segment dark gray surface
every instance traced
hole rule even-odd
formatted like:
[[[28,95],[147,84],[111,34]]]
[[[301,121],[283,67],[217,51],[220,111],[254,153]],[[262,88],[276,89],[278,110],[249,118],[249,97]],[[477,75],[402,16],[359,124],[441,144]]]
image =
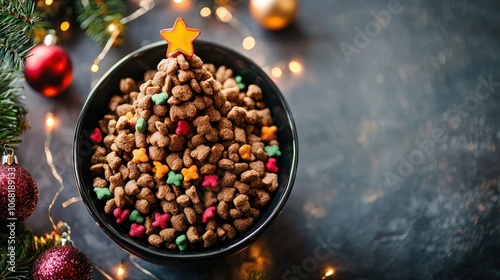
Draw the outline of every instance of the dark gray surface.
[[[97,227],[81,202],[62,208],[63,201],[78,195],[72,173],[71,158],[73,131],[77,117],[94,80],[123,56],[147,43],[160,40],[159,29],[171,26],[178,15],[184,16],[189,26],[202,28],[200,39],[218,42],[244,53],[263,66],[272,65],[295,58],[304,64],[304,73],[293,75],[286,71],[276,82],[286,96],[294,114],[299,134],[300,162],[293,192],[281,215],[251,248],[221,262],[193,268],[162,267],[140,262],[161,279],[239,279],[245,270],[263,271],[272,279],[318,279],[331,266],[337,273],[330,279],[496,279],[500,277],[499,169],[498,149],[500,134],[498,110],[500,83],[499,51],[500,7],[498,1],[437,1],[401,0],[398,6],[390,6],[390,0],[354,1],[316,1],[300,1],[300,12],[294,25],[280,32],[269,32],[259,27],[249,16],[246,4],[237,7],[233,13],[257,38],[257,47],[250,52],[240,48],[241,34],[230,26],[213,19],[202,19],[196,9],[181,13],[165,2],[143,17],[129,24],[125,43],[108,54],[98,74],[92,76],[88,68],[101,49],[76,30],[61,45],[68,50],[74,63],[75,77],[71,89],[56,99],[45,99],[26,89],[32,128],[25,136],[18,155],[20,162],[37,180],[41,196],[36,211],[25,223],[39,233],[51,231],[46,209],[59,186],[45,162],[43,151],[44,130],[43,118],[51,110],[60,122],[54,133],[51,146],[59,173],[64,177],[66,188],[53,209],[53,218],[71,223],[75,243],[90,259],[92,263],[110,273],[123,259],[132,279],[149,279],[127,261],[128,255],[117,246]],[[372,13],[387,9],[393,7],[390,22],[366,40],[355,43],[357,29],[374,28]],[[342,49],[347,44],[358,47],[352,55],[345,56]],[[481,80],[494,81],[490,92]],[[105,279],[96,270],[95,279]]]

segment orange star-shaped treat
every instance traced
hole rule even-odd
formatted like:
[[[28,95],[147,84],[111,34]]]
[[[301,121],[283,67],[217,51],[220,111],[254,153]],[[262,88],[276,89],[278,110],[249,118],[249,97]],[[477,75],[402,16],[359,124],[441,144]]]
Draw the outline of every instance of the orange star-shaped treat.
[[[169,169],[170,168],[166,165],[163,165],[161,162],[157,161],[153,161],[154,166],[152,169],[153,172],[155,172],[155,176],[160,179],[161,179],[168,173]]]
[[[198,169],[196,165],[193,165],[188,168],[183,168],[181,171],[182,174],[184,178],[184,181],[187,182],[191,180],[195,180],[199,178]]]
[[[261,130],[261,139],[265,141],[268,141],[276,139],[277,126],[263,126]]]
[[[145,148],[140,148],[138,149],[134,149],[132,153],[133,153],[133,157],[132,162],[137,163],[144,163],[149,161],[146,150]]]
[[[193,41],[200,35],[201,31],[197,29],[193,28],[188,28],[182,17],[178,17],[175,22],[173,27],[171,28],[160,30],[160,36],[168,42],[167,57],[174,57],[181,53],[189,57],[193,57],[194,53]]]

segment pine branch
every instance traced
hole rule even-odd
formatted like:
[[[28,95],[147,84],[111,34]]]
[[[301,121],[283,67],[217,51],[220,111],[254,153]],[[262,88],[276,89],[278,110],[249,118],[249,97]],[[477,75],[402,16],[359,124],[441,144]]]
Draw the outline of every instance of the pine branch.
[[[31,279],[31,273],[33,264],[40,254],[52,247],[59,245],[61,238],[59,235],[54,234],[39,236],[34,235],[30,230],[21,230],[16,233],[15,243],[9,243],[9,239],[6,237],[1,240],[2,247],[0,247],[0,279],[18,280],[25,279]],[[12,264],[9,264],[10,258],[9,253],[11,252],[9,246],[15,247],[15,253],[14,257],[15,261],[15,267],[14,271],[10,270]]]
[[[35,45],[30,41],[29,33],[35,22],[39,21],[41,19],[35,16],[34,17],[35,7],[35,3],[29,0],[22,1],[16,0],[0,0],[0,62],[6,63],[16,70],[20,70],[24,67],[24,63],[27,53]]]
[[[252,271],[248,276],[246,279],[247,280],[264,280],[268,279],[265,273],[260,272],[256,271]]]
[[[83,0],[81,1],[76,1],[76,8],[78,16],[77,19],[80,24],[80,26],[92,40],[100,44],[105,44],[111,36],[111,32],[107,28],[112,24],[121,31],[114,45],[120,44],[123,39],[125,29],[125,25],[119,22],[124,16],[126,8],[124,1],[120,0]]]
[[[6,144],[10,144],[12,145],[20,142],[21,135],[30,127],[27,119],[28,108],[21,101],[25,97],[19,93],[22,89],[21,83],[22,79],[14,70],[4,65],[0,67],[0,147]]]

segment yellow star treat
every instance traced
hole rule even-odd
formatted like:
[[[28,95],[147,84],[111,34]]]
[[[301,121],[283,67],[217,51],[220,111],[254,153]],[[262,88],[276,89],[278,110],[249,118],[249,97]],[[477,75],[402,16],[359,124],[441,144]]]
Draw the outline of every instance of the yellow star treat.
[[[188,28],[183,18],[178,17],[175,22],[173,27],[171,28],[161,30],[160,33],[161,37],[168,42],[167,57],[174,57],[181,53],[188,57],[192,57],[194,53],[193,41],[200,35],[201,31],[197,29],[193,28]]]

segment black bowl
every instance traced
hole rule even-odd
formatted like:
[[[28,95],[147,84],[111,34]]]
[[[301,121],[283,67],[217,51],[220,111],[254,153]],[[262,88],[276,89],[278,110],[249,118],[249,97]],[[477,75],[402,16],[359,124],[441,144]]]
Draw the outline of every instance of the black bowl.
[[[261,87],[264,94],[264,100],[272,112],[274,125],[278,126],[278,138],[282,155],[279,161],[279,187],[266,207],[261,211],[261,215],[254,223],[249,230],[233,240],[224,243],[211,248],[194,250],[181,252],[158,248],[151,246],[147,242],[130,237],[126,229],[116,223],[114,218],[104,212],[104,203],[97,199],[92,187],[93,179],[90,170],[90,163],[92,143],[89,136],[100,120],[108,111],[108,102],[112,96],[119,93],[119,80],[128,77],[140,80],[147,69],[156,69],[157,65],[161,59],[165,58],[166,42],[157,42],[144,47],[126,56],[112,67],[98,82],[91,92],[81,112],[77,123],[73,147],[74,172],[79,192],[88,210],[99,226],[114,242],[130,253],[147,261],[164,265],[175,264],[191,264],[195,262],[214,260],[239,252],[254,242],[258,237],[280,213],[291,191],[295,177],[298,160],[298,145],[296,131],[292,115],[283,95],[273,82],[258,65],[239,53],[211,42],[194,41],[195,53],[206,63],[212,63],[218,66],[224,65],[232,69],[236,75],[241,75],[247,84],[253,83]]]

